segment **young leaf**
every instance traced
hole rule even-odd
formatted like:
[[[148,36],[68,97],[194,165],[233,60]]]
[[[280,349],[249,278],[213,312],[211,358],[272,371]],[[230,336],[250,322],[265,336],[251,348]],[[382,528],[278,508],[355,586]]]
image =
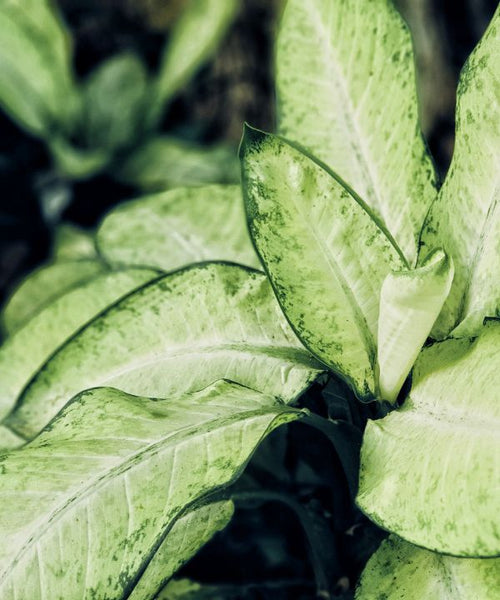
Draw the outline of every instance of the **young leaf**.
[[[201,392],[173,397],[165,401],[131,396],[110,388],[90,390],[76,397],[33,442],[0,458],[0,494],[2,509],[0,513],[0,596],[2,600],[31,599],[106,598],[120,600],[128,596],[137,580],[150,563],[169,529],[183,511],[214,490],[231,483],[238,475],[263,437],[280,425],[299,419],[303,413],[258,393],[227,382],[220,382]]]
[[[498,167],[498,157],[500,153],[500,8],[498,8],[485,35],[469,58],[463,70],[458,87],[456,112],[457,116],[455,149],[451,166],[437,200],[432,207],[422,233],[422,258],[435,247],[442,247],[454,260],[455,276],[449,297],[433,331],[434,337],[441,339],[462,321],[457,334],[464,336],[476,335],[481,328],[484,316],[496,316],[500,311],[500,285],[498,275],[500,268],[500,171]]]
[[[106,270],[106,266],[98,260],[80,260],[76,261],[58,262],[42,266],[25,278],[11,296],[5,306],[3,313],[3,327],[8,334],[12,334],[43,308],[70,289],[87,281]]]
[[[177,520],[154,556],[127,600],[143,600],[156,594],[178,570],[187,561],[220,530],[227,526],[234,513],[234,504],[230,501],[220,501],[191,510]]]
[[[172,273],[146,286],[119,302],[93,321],[57,352],[38,373],[25,390],[7,424],[26,437],[33,436],[77,393],[92,386],[109,385],[140,395],[164,397],[199,389],[221,378],[227,378],[257,390],[277,396],[288,402],[297,397],[319,374],[321,368],[301,345],[287,324],[274,298],[266,277],[261,273],[230,264],[209,263]]]
[[[434,170],[420,133],[411,38],[405,24],[389,0],[364,1],[352,0],[289,0],[284,14],[277,45],[277,90],[279,109],[279,132],[288,138],[301,144],[325,163],[355,190],[385,224],[412,265],[416,259],[421,224],[436,193]]]
[[[168,271],[196,262],[207,260],[227,260],[258,268],[261,264],[248,237],[240,186],[213,186],[196,188],[180,188],[164,193],[139,199],[119,206],[105,218],[97,233],[97,247],[105,260],[114,265],[149,265]]]
[[[11,336],[6,341],[0,348],[0,422],[13,407],[19,395],[35,373],[64,342],[79,329],[111,304],[128,293],[160,275],[158,271],[139,268],[100,274],[65,293],[44,308]]]
[[[393,535],[384,541],[368,562],[355,595],[356,600],[420,600],[424,599],[455,600],[490,599],[495,598],[500,588],[500,559],[470,559],[445,556],[425,550],[404,541]]]
[[[0,106],[6,110],[10,116],[34,134],[45,137],[51,136],[54,131],[68,132],[72,130],[79,108],[77,89],[71,73],[71,55],[68,38],[64,27],[56,12],[53,1],[45,0],[3,0],[0,5]]]
[[[380,289],[385,278],[393,270],[399,270],[407,266],[390,239],[372,218],[360,201],[335,177],[306,155],[279,138],[246,128],[241,148],[243,186],[250,233],[285,314],[304,345],[329,367],[340,374],[352,384],[360,398],[371,399],[376,393],[374,372]]]
[[[430,255],[428,259],[420,268],[392,273],[387,276],[382,285],[378,329],[378,350],[379,384],[381,397],[390,402],[394,402],[420,351],[427,338],[449,292],[453,277],[453,264],[443,251],[436,251]]]
[[[424,349],[415,366],[411,392],[402,409],[391,413],[382,420],[368,422],[362,445],[360,483],[357,505],[375,522],[411,542],[429,549],[458,556],[479,557],[492,557],[500,554],[500,539],[497,526],[500,503],[498,495],[499,470],[494,458],[499,452],[499,439],[496,425],[500,417],[498,394],[500,387],[500,371],[498,367],[500,340],[500,322],[489,322],[475,342],[467,339],[445,341]]]
[[[53,256],[55,261],[65,261],[91,259],[97,259],[96,250],[92,234],[84,229],[68,223],[64,223],[55,228],[54,237]]]

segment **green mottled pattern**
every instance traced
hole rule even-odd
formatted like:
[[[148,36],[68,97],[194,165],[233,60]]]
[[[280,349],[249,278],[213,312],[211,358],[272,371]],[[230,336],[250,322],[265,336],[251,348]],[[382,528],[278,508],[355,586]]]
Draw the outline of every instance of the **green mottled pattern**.
[[[17,448],[24,444],[26,440],[16,434],[7,427],[0,425],[0,454],[4,452],[12,449]]]
[[[500,476],[498,423],[500,419],[498,392],[500,388],[500,322],[489,322],[475,341],[464,339],[441,342],[423,350],[414,368],[412,389],[403,407],[381,420],[369,421],[362,444],[360,483],[357,504],[372,520],[409,541],[429,549],[460,556],[479,557],[492,557],[500,554],[500,533],[498,525]]]
[[[108,385],[139,395],[162,397],[202,388],[216,380],[225,378],[290,401],[299,395],[318,375],[320,367],[302,346],[286,323],[265,276],[261,273],[234,265],[212,263],[193,267],[166,276],[144,287],[115,305],[92,322],[58,351],[33,379],[20,398],[17,409],[9,418],[8,423],[16,432],[28,437],[37,433],[64,405],[75,394],[90,387]]]
[[[455,266],[455,278],[449,298],[433,331],[435,338],[442,338],[462,320],[459,335],[474,335],[481,327],[484,316],[495,316],[500,310],[500,70],[500,7],[483,38],[468,60],[461,75],[457,96],[457,116],[455,149],[450,169],[438,198],[432,208],[423,230],[421,257],[425,258],[428,251],[435,247],[442,247],[452,256]]]
[[[121,297],[160,275],[158,271],[148,269],[131,268],[122,271],[103,273],[73,288],[50,303],[7,339],[0,349],[0,421],[12,408],[23,389],[37,371],[66,340],[90,320]]]
[[[57,262],[45,265],[34,271],[24,279],[8,300],[2,314],[2,326],[8,334],[12,334],[46,306],[52,302],[59,296],[97,275],[106,271],[106,266],[98,260],[85,260]]]
[[[347,379],[362,398],[372,398],[376,393],[374,370],[376,355],[376,342],[380,289],[385,278],[391,271],[405,268],[405,263],[387,236],[360,203],[343,184],[309,157],[279,138],[247,128],[241,147],[243,185],[250,232],[284,312],[304,345],[327,365]]]
[[[392,535],[384,541],[368,562],[355,595],[356,600],[497,600],[500,588],[500,559],[470,559],[445,556],[419,548]]]
[[[8,112],[10,116],[34,134],[47,137],[55,131],[70,131],[79,108],[77,90],[71,74],[71,52],[65,29],[57,14],[53,3],[48,0],[2,0],[0,6],[0,106]]]
[[[435,194],[435,174],[419,129],[412,45],[408,29],[389,0],[288,0],[277,44],[277,90],[279,105],[279,132],[304,146],[323,161],[348,183],[384,222],[411,264],[415,262],[421,225]]]
[[[208,542],[216,532],[224,528],[232,518],[234,511],[233,501],[220,501],[191,510],[177,520],[154,556],[127,600],[143,600],[150,597],[164,586],[166,581],[174,575],[182,565],[198,552],[200,548]]]
[[[260,264],[248,234],[240,186],[230,186],[214,185],[197,188],[179,188],[168,192],[141,198],[118,207],[105,218],[97,233],[98,248],[105,260],[114,265],[148,265],[168,271],[197,262],[211,260],[226,260],[258,268]]]
[[[33,442],[0,458],[0,597],[4,600],[93,600],[97,599],[118,600],[127,597],[137,578],[147,566],[164,535],[186,507],[233,480],[240,472],[263,437],[277,426],[300,418],[302,413],[259,393],[225,382],[219,382],[201,392],[158,400],[132,396],[107,388],[94,389],[77,396]]]
[[[434,323],[439,314],[450,289],[453,277],[453,264],[443,251],[435,251],[420,268],[390,273],[382,284],[378,330],[378,351],[379,385],[381,397],[390,402],[394,402],[420,351],[429,334]]]

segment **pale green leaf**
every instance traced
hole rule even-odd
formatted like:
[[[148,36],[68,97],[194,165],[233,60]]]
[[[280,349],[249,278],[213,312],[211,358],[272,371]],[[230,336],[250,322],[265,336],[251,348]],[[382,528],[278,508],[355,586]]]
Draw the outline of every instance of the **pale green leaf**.
[[[52,301],[72,288],[107,270],[104,264],[96,260],[79,260],[77,261],[57,262],[42,266],[26,277],[9,298],[3,311],[3,326],[6,332],[11,334]]]
[[[104,220],[97,233],[97,242],[99,251],[106,261],[114,265],[148,265],[168,271],[197,262],[212,260],[226,260],[258,268],[260,264],[249,237],[240,186],[214,186],[195,188],[180,188],[164,193],[138,199],[120,206],[111,212]]]
[[[10,412],[23,389],[38,370],[62,344],[85,324],[110,305],[128,293],[160,275],[158,271],[138,268],[99,274],[64,293],[43,308],[24,325],[8,338],[0,349],[0,421]]]
[[[155,87],[155,94],[151,118],[156,121],[161,115],[162,108],[187,82],[201,65],[207,61],[216,48],[234,18],[239,5],[238,0],[189,0],[188,4],[171,33],[162,58]]]
[[[74,179],[86,179],[100,172],[107,166],[111,159],[111,154],[109,150],[104,148],[85,148],[74,145],[64,137],[59,136],[51,139],[48,143],[56,169],[62,175]]]
[[[411,264],[415,263],[421,226],[436,192],[434,170],[420,133],[411,38],[405,24],[389,0],[362,1],[356,0],[289,0],[284,14],[277,45],[277,88],[279,115],[279,133],[302,145],[332,168],[371,208],[383,221]]]
[[[7,424],[26,438],[36,434],[64,405],[75,394],[90,387],[109,385],[133,394],[165,397],[202,388],[218,379],[226,378],[291,402],[318,376],[320,367],[302,346],[289,327],[274,298],[266,277],[261,273],[231,264],[207,263],[170,274],[144,287],[112,307],[91,323],[56,353],[34,378],[21,396],[16,411],[10,416]]]
[[[63,223],[56,228],[54,235],[54,244],[52,253],[55,261],[68,261],[75,260],[94,259],[97,257],[95,245],[93,237],[91,233],[84,229],[69,223]]]
[[[0,597],[4,600],[77,600],[91,598],[123,600],[148,565],[169,529],[184,510],[211,492],[231,483],[238,475],[263,437],[279,425],[299,419],[304,414],[269,397],[227,382],[220,382],[201,392],[158,400],[131,396],[110,388],[93,389],[77,396],[33,442],[0,458],[0,539]]]
[[[25,439],[19,436],[7,427],[0,424],[0,453],[13,449],[17,448],[25,443],[26,441]]]
[[[48,0],[2,0],[0,6],[0,104],[13,119],[33,133],[47,138],[55,131],[71,131],[79,109],[77,91],[71,71],[71,53],[68,36],[52,2]]]
[[[418,269],[390,273],[382,284],[378,330],[378,352],[379,384],[381,397],[390,402],[394,402],[420,351],[427,338],[449,292],[453,277],[453,264],[443,251],[436,251],[430,255],[427,261]]]
[[[230,501],[220,501],[191,510],[177,520],[149,564],[127,600],[143,600],[150,597],[164,586],[167,580],[171,578],[185,562],[195,555],[198,550],[210,540],[216,532],[227,526],[234,513],[234,504]]]
[[[391,535],[381,545],[368,562],[355,595],[356,600],[467,600],[493,600],[497,598],[500,587],[500,559],[475,559],[459,558],[442,555],[417,547]]]
[[[151,138],[134,150],[117,168],[114,174],[119,180],[142,189],[152,191],[158,191],[178,186],[194,186],[210,183],[233,183],[238,181],[239,175],[239,167],[235,150],[225,145],[202,146],[177,138],[162,135]]]
[[[391,271],[406,268],[406,264],[389,238],[372,218],[363,205],[339,180],[306,155],[279,138],[247,128],[241,147],[243,186],[250,232],[284,312],[304,345],[329,367],[343,376],[354,386],[360,398],[370,399],[377,394],[374,372],[376,357],[376,341],[380,291],[384,279]]]
[[[142,131],[146,99],[146,94],[148,90],[148,76],[145,66],[136,55],[128,53],[122,53],[113,56],[100,64],[89,76],[84,86],[84,126],[82,135],[87,146],[91,148],[103,147],[113,151],[132,144]]]
[[[464,336],[475,335],[480,330],[485,316],[496,316],[500,311],[500,182],[499,156],[500,152],[500,7],[483,38],[469,58],[462,72],[458,88],[456,113],[457,117],[455,149],[451,166],[437,200],[432,207],[423,229],[421,257],[425,259],[426,253],[436,247],[442,247],[454,260],[455,276],[451,292],[433,332],[434,336],[439,339],[445,336],[462,321],[457,333]]]
[[[403,407],[381,420],[368,422],[362,446],[360,484],[357,502],[360,508],[378,524],[411,542],[429,549],[460,556],[479,557],[492,557],[500,554],[498,519],[500,512],[500,464],[496,458],[500,450],[498,427],[500,416],[498,393],[500,386],[500,322],[489,322],[476,340],[464,339],[441,342],[423,350],[414,368],[412,389]]]

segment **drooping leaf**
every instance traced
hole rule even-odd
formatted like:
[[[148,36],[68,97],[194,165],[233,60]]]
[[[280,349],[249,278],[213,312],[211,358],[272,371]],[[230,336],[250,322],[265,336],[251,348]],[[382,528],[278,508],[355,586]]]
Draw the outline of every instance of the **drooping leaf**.
[[[421,225],[436,192],[434,170],[420,133],[411,38],[405,24],[389,0],[377,0],[370,2],[355,0],[288,0],[277,42],[277,88],[279,115],[279,133],[302,145],[323,161],[351,187],[383,221],[403,251],[410,264],[415,262]]]
[[[453,264],[443,251],[436,251],[429,256],[428,260],[416,269],[391,273],[387,276],[382,285],[378,329],[378,357],[380,393],[382,398],[390,402],[394,402],[420,351],[427,338],[449,292],[453,277]]]
[[[90,75],[86,82],[84,90],[84,126],[82,134],[87,145],[91,148],[101,147],[115,150],[132,144],[142,131],[146,98],[146,93],[148,89],[148,76],[145,66],[137,56],[129,53],[121,53],[113,56],[99,65]]]
[[[190,0],[188,5],[174,27],[162,58],[155,87],[155,93],[150,118],[154,121],[160,117],[164,104],[170,100],[215,50],[222,37],[233,20],[239,5],[238,0]]]
[[[8,338],[0,349],[0,422],[12,408],[23,389],[37,371],[61,345],[79,329],[111,304],[128,293],[160,275],[157,270],[132,268],[126,270],[99,274],[66,292],[47,305],[24,325]]]
[[[357,504],[378,524],[411,542],[429,549],[460,556],[479,557],[492,557],[500,554],[500,538],[497,525],[500,508],[498,463],[494,460],[500,450],[497,423],[500,417],[498,394],[500,387],[500,322],[489,322],[475,341],[454,339],[435,344],[423,350],[415,366],[412,389],[402,409],[391,413],[382,420],[368,422],[362,446],[360,484]]]
[[[194,186],[210,183],[237,183],[239,176],[239,166],[236,154],[233,149],[225,145],[201,146],[176,138],[162,135],[151,138],[132,152],[117,168],[115,174],[121,181],[140,188],[146,191],[159,191],[178,186]]]
[[[53,256],[55,261],[65,261],[91,259],[97,258],[96,250],[93,237],[87,230],[68,223],[63,223],[57,227],[54,233],[54,237]]]
[[[44,307],[61,295],[106,270],[105,265],[98,260],[79,260],[77,261],[57,262],[42,266],[24,279],[8,300],[3,311],[3,327],[7,333],[11,334],[18,329]]]
[[[376,342],[380,289],[385,278],[391,271],[405,268],[406,264],[389,238],[373,219],[359,200],[334,176],[306,155],[279,138],[246,128],[241,149],[243,186],[250,233],[284,312],[304,345],[328,366],[348,380],[361,398],[372,398],[376,393],[374,370],[376,355]]]
[[[79,109],[77,91],[71,72],[71,53],[68,36],[52,2],[48,0],[3,0],[0,4],[0,106],[21,125],[37,136],[50,137],[54,131],[71,131]]]
[[[393,535],[384,541],[369,561],[363,573],[355,596],[356,600],[420,600],[425,599],[448,600],[495,599],[500,588],[500,559],[475,559],[459,558],[442,555],[417,547],[402,540]]]
[[[164,193],[138,199],[120,206],[111,212],[104,220],[96,234],[99,251],[107,262],[116,265],[149,265],[168,271],[197,262],[209,260],[226,260],[254,267],[261,266],[248,234],[240,186],[214,186],[195,188],[180,188]]]
[[[258,393],[227,382],[218,382],[202,392],[159,400],[131,396],[110,388],[93,389],[77,396],[33,442],[0,458],[0,494],[2,509],[0,513],[0,597],[5,600],[18,598],[64,600],[95,597],[120,600],[127,595],[151,560],[169,528],[184,510],[214,490],[228,484],[237,477],[262,438],[279,425],[299,419],[303,413]]]
[[[33,379],[22,395],[7,424],[26,437],[33,436],[77,393],[90,387],[110,385],[138,395],[165,397],[202,388],[216,380],[226,378],[290,402],[319,375],[320,366],[301,345],[289,327],[274,298],[266,277],[261,273],[231,264],[207,263],[170,274],[142,288],[112,307],[92,322],[57,352]]]
[[[165,584],[178,570],[182,565],[195,555],[197,551],[211,539],[216,532],[224,528],[232,518],[234,511],[234,504],[230,501],[220,501],[191,510],[177,520],[149,564],[127,600],[143,600],[160,591]]]
[[[433,332],[434,337],[441,339],[461,322],[456,334],[462,336],[476,335],[481,328],[485,316],[496,316],[500,311],[500,189],[500,172],[497,159],[500,154],[500,7],[483,38],[469,58],[462,72],[457,93],[457,108],[456,139],[452,163],[442,189],[427,218],[422,234],[421,258],[425,259],[426,253],[436,247],[442,247],[454,260],[455,276],[451,292]]]

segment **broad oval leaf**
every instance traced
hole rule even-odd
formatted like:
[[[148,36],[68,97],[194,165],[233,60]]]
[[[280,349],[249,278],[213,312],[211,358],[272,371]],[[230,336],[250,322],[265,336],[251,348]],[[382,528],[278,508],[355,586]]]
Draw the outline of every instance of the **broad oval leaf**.
[[[411,264],[415,263],[421,226],[436,192],[434,170],[419,129],[412,44],[407,27],[389,0],[377,0],[370,2],[355,0],[288,0],[277,42],[277,91],[279,107],[279,133],[305,147],[329,166],[360,196],[383,221]]]
[[[120,206],[105,218],[97,233],[97,242],[99,251],[106,261],[115,265],[147,265],[170,271],[192,263],[209,260],[226,260],[254,267],[261,266],[248,234],[240,186],[213,185],[199,188],[180,188],[164,193],[138,199]]]
[[[500,322],[490,322],[475,341],[454,339],[435,344],[423,350],[415,366],[412,389],[403,407],[381,420],[368,422],[362,445],[360,483],[357,504],[376,523],[411,542],[429,549],[458,556],[489,557],[500,555],[500,540],[498,528],[500,471],[496,458],[500,449],[497,424],[500,418],[498,391],[500,387]]]
[[[381,545],[368,562],[355,595],[356,600],[420,600],[425,599],[450,600],[495,599],[500,588],[500,559],[470,559],[445,556],[417,547],[391,535]]]
[[[380,289],[385,278],[391,271],[405,268],[406,264],[389,238],[373,219],[359,200],[334,176],[309,157],[279,138],[246,128],[241,148],[243,186],[250,233],[285,314],[304,345],[322,361],[352,384],[360,398],[371,399],[377,395],[374,372]]]
[[[133,394],[165,397],[202,388],[216,380],[226,378],[291,402],[319,375],[321,367],[302,346],[286,323],[264,274],[235,265],[207,263],[170,274],[142,288],[112,307],[92,322],[57,352],[33,379],[20,398],[16,409],[6,423],[25,437],[33,436],[77,393],[91,386],[111,385]]]
[[[100,274],[65,293],[49,304],[6,340],[0,348],[0,422],[13,407],[24,387],[56,350],[79,329],[111,304],[130,292],[159,276],[160,272],[149,269],[132,268],[121,271]],[[0,450],[3,445],[0,438]]]
[[[0,597],[4,600],[25,599],[78,600],[85,598],[104,598],[120,600],[128,594],[153,557],[171,526],[184,510],[214,490],[228,484],[237,477],[262,438],[279,425],[299,419],[303,413],[266,396],[227,382],[220,382],[201,392],[159,400],[131,396],[114,389],[102,388],[84,392],[71,401],[50,425],[33,442],[0,458],[0,494],[2,509],[0,513]]]
[[[58,262],[45,265],[34,271],[25,278],[10,297],[6,304],[2,315],[3,327],[8,334],[12,334],[36,314],[51,302],[74,287],[82,283],[107,270],[106,266],[101,261],[93,260],[86,260]]]
[[[498,8],[486,33],[468,60],[461,75],[457,95],[457,108],[456,139],[452,163],[437,200],[432,206],[422,233],[422,258],[435,247],[443,247],[453,259],[455,266],[455,276],[451,292],[433,332],[435,338],[442,339],[458,324],[457,336],[475,336],[480,330],[485,316],[497,316],[500,312],[500,190],[500,171],[498,167],[498,158],[500,154],[500,8]]]
[[[449,292],[453,277],[453,262],[443,251],[435,251],[423,265],[415,269],[391,273],[387,276],[382,285],[378,329],[378,352],[379,384],[381,397],[390,402],[396,401],[398,394],[434,324]]]

